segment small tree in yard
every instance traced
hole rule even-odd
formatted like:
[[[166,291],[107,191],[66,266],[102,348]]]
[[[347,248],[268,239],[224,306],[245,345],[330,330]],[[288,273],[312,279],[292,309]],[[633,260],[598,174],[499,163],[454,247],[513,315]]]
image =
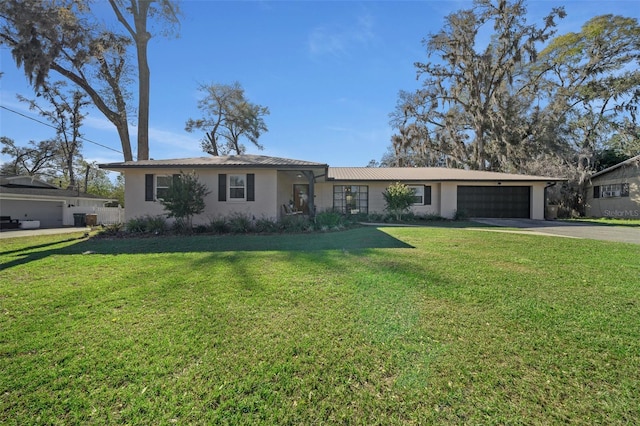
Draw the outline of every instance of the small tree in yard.
[[[409,211],[410,207],[415,201],[415,195],[414,190],[408,187],[407,185],[398,182],[390,185],[383,193],[386,205],[386,210],[396,216],[396,220],[400,221],[402,214]]]
[[[198,181],[198,176],[194,173],[182,173],[175,175],[166,192],[159,201],[169,213],[168,217],[174,217],[182,227],[188,230],[192,230],[192,217],[204,211],[205,205],[204,197],[210,193],[205,185]]]

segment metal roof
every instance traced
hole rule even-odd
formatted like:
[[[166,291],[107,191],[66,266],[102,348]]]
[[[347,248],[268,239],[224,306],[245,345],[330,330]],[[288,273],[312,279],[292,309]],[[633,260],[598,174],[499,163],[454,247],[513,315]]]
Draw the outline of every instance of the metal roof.
[[[80,198],[110,201],[116,200],[111,198],[107,198],[71,189],[64,189],[31,176],[0,176],[0,196],[11,196],[34,197],[40,198],[45,197],[49,198],[62,199]]]
[[[407,167],[393,168],[358,167],[330,167],[328,171],[328,179],[339,181],[456,181],[561,181],[567,179],[551,177],[524,175],[493,172],[433,167],[421,167],[411,168]]]
[[[638,164],[640,167],[640,155],[637,155],[637,156],[630,158],[615,165],[605,169],[592,175],[591,178],[594,178],[612,171],[620,167],[627,165],[631,165],[634,163]]]
[[[58,188],[33,187],[18,185],[0,185],[0,195],[16,195],[29,196],[44,197],[65,199],[78,198],[108,200],[114,200],[111,198],[102,197],[74,190],[70,190]]]
[[[259,155],[232,155],[230,156],[215,156],[175,159],[155,160],[128,161],[118,163],[100,164],[100,168],[116,170],[134,168],[208,168],[212,167],[223,168],[318,168],[324,168],[328,167],[326,164],[299,160]]]

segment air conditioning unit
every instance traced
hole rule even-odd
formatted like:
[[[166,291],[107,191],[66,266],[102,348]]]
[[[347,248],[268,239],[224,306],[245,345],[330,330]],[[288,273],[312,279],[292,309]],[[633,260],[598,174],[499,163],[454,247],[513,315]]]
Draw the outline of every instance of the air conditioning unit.
[[[603,191],[603,195],[601,195],[605,198],[616,197],[620,197],[620,191]]]

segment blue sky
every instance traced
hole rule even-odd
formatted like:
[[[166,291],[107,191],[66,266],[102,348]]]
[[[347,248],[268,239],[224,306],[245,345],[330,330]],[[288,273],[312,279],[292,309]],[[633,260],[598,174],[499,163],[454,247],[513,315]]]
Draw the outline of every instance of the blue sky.
[[[232,2],[187,0],[182,3],[183,15],[179,38],[153,37],[149,46],[151,74],[150,157],[157,159],[203,156],[199,142],[201,135],[183,131],[187,118],[197,118],[198,83],[241,83],[250,102],[269,107],[271,114],[265,119],[270,131],[259,138],[265,148],[262,152],[248,144],[248,153],[252,153],[323,162],[333,166],[364,166],[372,159],[379,160],[389,145],[393,130],[388,122],[397,100],[398,91],[415,89],[419,86],[413,62],[428,61],[421,40],[442,28],[446,14],[471,6],[469,1],[236,1]],[[558,26],[559,33],[579,30],[580,26],[593,16],[610,13],[640,18],[640,0],[565,1],[538,0],[528,2],[529,22],[540,24],[542,19],[553,7],[564,5],[568,15]],[[4,48],[0,50],[0,66],[4,74],[0,81],[0,101],[2,105],[34,117],[27,107],[16,100],[16,93],[29,97],[33,95],[21,70],[16,68],[8,50]],[[54,130],[0,108],[0,135],[12,138],[20,145],[52,137]],[[120,151],[120,143],[114,128],[97,110],[90,110],[83,129],[86,138]],[[109,162],[122,161],[122,154],[85,141],[83,152],[88,161]],[[131,140],[135,151],[135,138]]]

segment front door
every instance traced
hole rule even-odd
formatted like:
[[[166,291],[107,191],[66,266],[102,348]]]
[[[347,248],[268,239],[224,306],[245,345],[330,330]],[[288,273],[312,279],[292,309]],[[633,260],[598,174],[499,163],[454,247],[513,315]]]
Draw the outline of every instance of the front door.
[[[293,211],[300,211],[304,214],[309,214],[309,208],[308,204],[309,194],[309,184],[293,184],[293,191],[294,202]]]

